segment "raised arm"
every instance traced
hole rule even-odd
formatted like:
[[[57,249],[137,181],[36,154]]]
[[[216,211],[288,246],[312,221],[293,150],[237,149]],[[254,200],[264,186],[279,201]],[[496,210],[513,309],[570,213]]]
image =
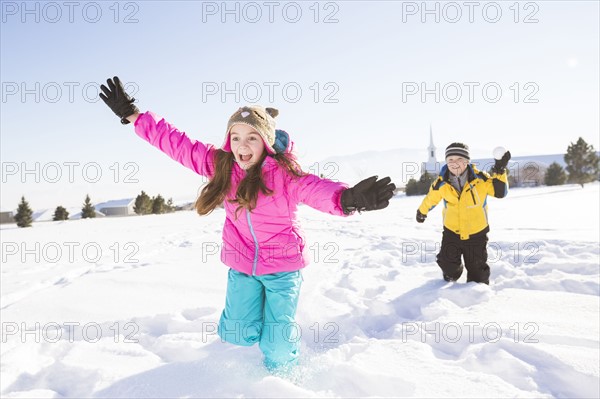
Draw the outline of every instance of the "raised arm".
[[[307,174],[299,178],[292,178],[288,185],[288,192],[292,201],[296,203],[303,203],[313,208],[326,213],[343,216],[344,212],[341,203],[341,198],[343,191],[349,187],[343,183],[339,183],[326,179],[322,179],[313,174]]]
[[[492,168],[491,172],[492,172],[490,179],[486,181],[486,187],[488,194],[498,198],[503,198],[507,196],[509,184],[508,185],[507,167],[508,163],[511,158],[511,152],[506,150],[502,156],[495,159],[495,164]],[[501,147],[496,149],[504,149]]]
[[[377,180],[377,176],[373,176],[360,182],[350,189],[346,184],[320,178],[315,175],[308,174],[293,182],[290,186],[290,192],[293,199],[297,202],[301,202],[321,211],[336,215],[349,215],[355,212],[378,210],[387,207],[396,187],[389,177]]]
[[[203,176],[212,176],[214,172],[214,159],[216,152],[215,146],[204,144],[198,141],[190,139],[186,134],[151,112],[140,113],[138,108],[132,103],[136,100],[130,97],[125,91],[118,77],[106,80],[108,87],[101,85],[100,97],[121,120],[123,124],[134,123],[136,134],[167,155],[174,160]]]
[[[139,115],[134,124],[136,134],[167,155],[184,166],[203,176],[211,177],[214,173],[214,163],[216,150],[213,145],[203,143],[189,138],[185,133],[180,131],[164,119],[149,111]]]

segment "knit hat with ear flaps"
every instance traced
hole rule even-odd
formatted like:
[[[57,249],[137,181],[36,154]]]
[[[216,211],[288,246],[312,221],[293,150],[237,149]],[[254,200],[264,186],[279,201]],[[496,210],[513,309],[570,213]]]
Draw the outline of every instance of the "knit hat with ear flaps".
[[[445,155],[446,159],[450,156],[457,156],[462,157],[468,160],[470,160],[469,148],[468,145],[462,143],[456,142],[451,144],[446,148]]]
[[[257,105],[240,107],[230,118],[228,122],[225,140],[222,146],[223,151],[231,152],[229,134],[232,126],[238,124],[244,124],[251,127],[257,131],[262,138],[268,153],[273,154],[277,153],[274,147],[276,139],[275,124],[275,118],[280,112],[274,108],[267,108]]]

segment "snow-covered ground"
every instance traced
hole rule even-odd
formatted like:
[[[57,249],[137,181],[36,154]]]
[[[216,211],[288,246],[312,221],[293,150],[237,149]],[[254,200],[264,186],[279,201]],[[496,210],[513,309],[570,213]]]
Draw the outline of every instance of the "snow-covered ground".
[[[300,212],[314,262],[305,271],[296,329],[302,344],[301,364],[292,376],[272,376],[262,367],[260,349],[223,344],[214,331],[224,302],[227,269],[220,264],[218,252],[223,215],[222,210],[202,218],[191,212],[136,217],[35,223],[32,229],[19,229],[12,225],[2,225],[1,312],[2,324],[1,393],[3,397],[338,397],[355,396],[441,397],[600,397],[599,185],[513,189],[505,200],[489,199],[491,229],[489,249],[492,285],[465,284],[464,275],[458,283],[444,283],[434,257],[441,238],[441,209],[434,209],[422,226],[413,221],[421,197],[396,197],[387,210],[338,219],[303,206]]]

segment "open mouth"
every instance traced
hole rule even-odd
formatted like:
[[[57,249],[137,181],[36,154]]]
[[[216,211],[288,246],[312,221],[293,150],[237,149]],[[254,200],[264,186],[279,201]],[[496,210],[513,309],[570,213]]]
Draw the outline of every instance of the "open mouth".
[[[240,161],[244,162],[248,162],[252,158],[252,154],[241,154],[240,152],[239,157]]]

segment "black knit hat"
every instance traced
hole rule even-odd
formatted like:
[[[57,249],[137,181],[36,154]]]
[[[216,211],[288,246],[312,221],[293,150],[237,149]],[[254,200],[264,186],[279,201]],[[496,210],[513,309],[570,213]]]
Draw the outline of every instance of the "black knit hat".
[[[467,144],[456,142],[451,144],[446,148],[445,155],[446,159],[450,156],[457,156],[462,157],[468,160],[470,160],[469,148]]]

